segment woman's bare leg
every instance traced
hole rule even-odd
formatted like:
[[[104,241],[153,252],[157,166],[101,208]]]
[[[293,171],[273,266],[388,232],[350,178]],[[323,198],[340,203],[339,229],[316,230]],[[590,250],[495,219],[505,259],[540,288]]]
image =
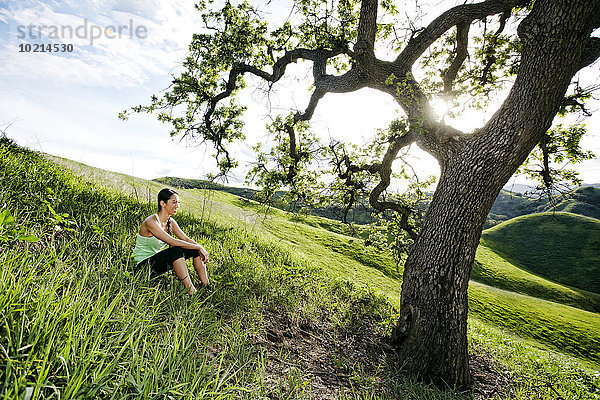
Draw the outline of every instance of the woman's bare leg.
[[[186,265],[184,258],[179,258],[173,262],[173,268],[175,273],[186,289],[189,289],[189,294],[191,295],[195,293],[196,289],[193,284]]]
[[[200,279],[205,286],[210,284],[209,277],[208,279],[207,273],[206,266],[201,257],[197,257],[193,257],[193,265]]]

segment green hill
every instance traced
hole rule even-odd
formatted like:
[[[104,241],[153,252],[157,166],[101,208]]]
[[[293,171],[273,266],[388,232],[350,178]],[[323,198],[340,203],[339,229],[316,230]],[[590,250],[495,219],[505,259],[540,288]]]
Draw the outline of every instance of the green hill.
[[[472,280],[494,287],[575,307],[594,312],[600,312],[600,294],[595,293],[557,283],[518,267],[484,245],[480,245],[477,250],[475,261],[471,275]]]
[[[0,318],[0,396],[13,399],[31,392],[34,397],[89,398],[181,398],[257,398],[396,398],[437,399],[464,398],[452,391],[444,392],[398,375],[396,365],[388,363],[382,352],[372,357],[370,352],[389,330],[400,298],[400,275],[390,257],[365,247],[360,239],[343,235],[338,224],[317,217],[292,215],[224,192],[197,189],[180,191],[184,212],[177,217],[185,231],[202,240],[212,256],[210,273],[216,285],[215,291],[191,300],[181,293],[179,284],[169,275],[156,286],[131,273],[130,251],[140,219],[153,212],[155,192],[163,185],[51,157],[58,167],[25,150],[3,145],[0,152],[0,203],[16,216],[19,227],[42,238],[41,244],[1,245]],[[565,398],[594,398],[600,379],[594,372],[600,362],[600,314],[581,310],[587,297],[583,291],[567,296],[567,288],[536,277],[523,279],[521,270],[491,254],[481,253],[478,281],[470,284],[469,339],[472,353],[480,361],[473,364],[476,386],[489,378],[511,382],[508,392],[496,392],[499,398],[556,398],[557,391]],[[497,367],[496,375],[481,377],[477,369],[482,359]],[[283,345],[268,345],[273,329],[283,335]],[[335,379],[327,385],[334,392],[320,393],[324,376]],[[533,297],[536,290],[544,294],[545,301]],[[553,302],[550,288],[560,293]],[[498,278],[511,269],[510,279]],[[504,290],[488,286],[494,280]],[[551,387],[538,382],[553,382]]]
[[[534,201],[518,193],[514,193],[503,189],[501,190],[492,207],[488,216],[487,224],[490,225],[532,212],[534,205]]]
[[[594,292],[600,294],[600,220],[568,213],[542,213],[519,217],[498,225],[483,232],[482,239],[486,245],[509,261],[536,274],[570,286]]]
[[[597,219],[600,219],[600,188],[589,186],[579,188],[574,191],[559,197],[554,208],[555,211],[559,211],[572,213],[590,217]],[[545,211],[550,211],[552,207],[549,205],[545,207]]]

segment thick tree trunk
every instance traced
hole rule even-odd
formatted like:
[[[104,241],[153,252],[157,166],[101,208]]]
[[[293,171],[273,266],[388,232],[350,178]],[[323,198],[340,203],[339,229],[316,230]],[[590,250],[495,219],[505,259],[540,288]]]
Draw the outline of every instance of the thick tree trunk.
[[[473,174],[479,160],[474,158],[462,158],[447,167],[443,174],[428,210],[427,217],[417,240],[405,264],[402,289],[401,308],[401,317],[394,332],[394,340],[400,345],[399,352],[407,370],[432,379],[439,384],[466,386],[469,382],[468,358],[466,328],[468,307],[467,288],[475,253],[486,216],[502,186],[501,182],[491,183],[485,174]]]
[[[406,369],[439,383],[462,386],[469,385],[468,354],[466,333],[468,308],[467,289],[473,261],[485,219],[498,193],[550,126],[570,81],[577,71],[586,44],[593,28],[599,25],[600,1],[539,0],[535,2],[533,10],[519,27],[519,35],[523,43],[523,50],[520,70],[510,95],[496,114],[482,130],[472,136],[438,144],[426,143],[425,147],[439,159],[441,167],[441,178],[429,208],[421,231],[405,264],[402,289],[400,317],[393,336]]]

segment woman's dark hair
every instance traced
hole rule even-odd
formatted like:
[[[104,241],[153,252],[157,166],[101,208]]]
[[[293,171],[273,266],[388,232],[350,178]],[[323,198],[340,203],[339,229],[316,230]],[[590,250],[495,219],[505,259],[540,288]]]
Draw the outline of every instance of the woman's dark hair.
[[[168,188],[163,188],[158,194],[158,212],[162,211],[161,210],[161,206],[160,202],[162,201],[166,203],[174,194],[178,194],[177,192],[173,190]],[[167,222],[167,231],[170,235],[171,228],[170,230],[170,216]]]

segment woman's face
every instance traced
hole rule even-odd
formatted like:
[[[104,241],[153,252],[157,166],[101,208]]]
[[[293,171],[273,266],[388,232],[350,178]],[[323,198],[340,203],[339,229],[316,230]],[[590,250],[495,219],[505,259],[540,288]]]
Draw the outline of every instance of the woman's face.
[[[179,197],[177,194],[173,194],[167,201],[165,204],[165,202],[161,202],[162,205],[164,210],[169,214],[167,215],[174,215],[176,214],[180,204]]]

